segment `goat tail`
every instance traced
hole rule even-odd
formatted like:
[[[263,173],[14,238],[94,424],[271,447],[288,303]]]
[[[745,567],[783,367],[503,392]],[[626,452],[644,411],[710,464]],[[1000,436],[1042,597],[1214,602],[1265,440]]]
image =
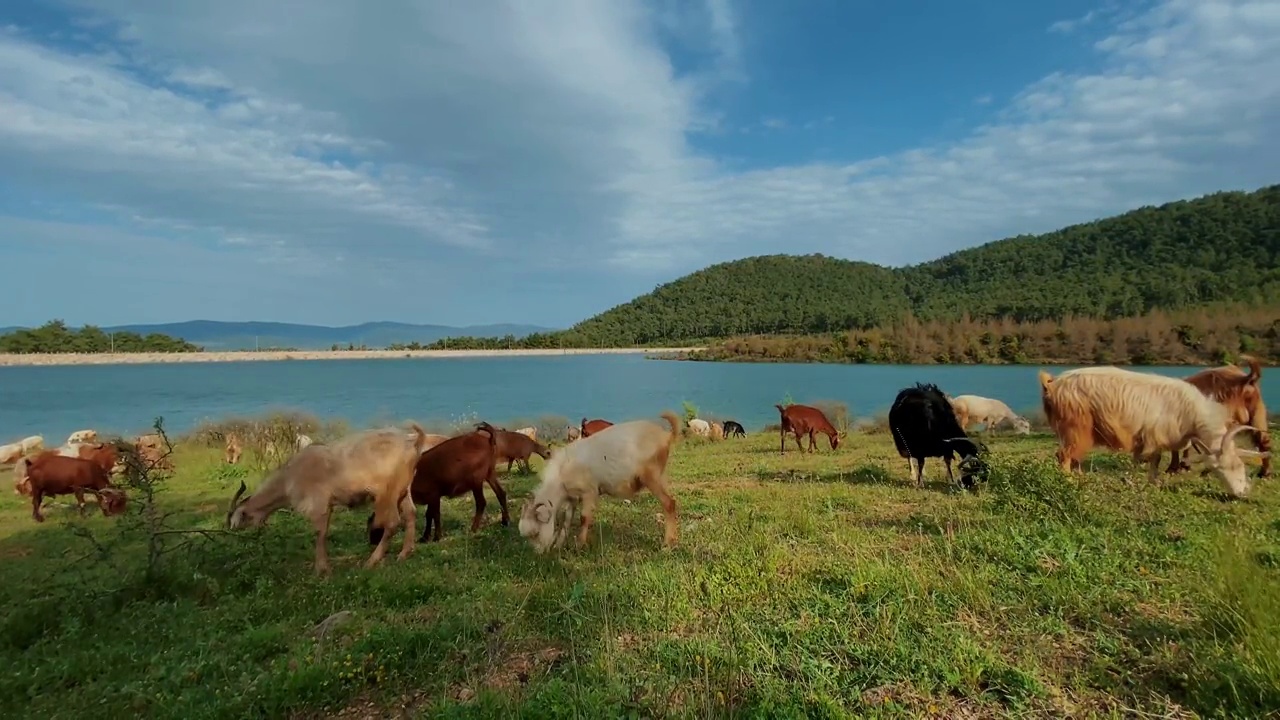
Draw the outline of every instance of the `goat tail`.
[[[1038,377],[1042,392],[1047,391],[1050,385],[1054,380],[1054,379],[1049,373],[1042,369],[1038,373]]]
[[[674,444],[679,439],[682,424],[679,417],[669,410],[665,410],[661,413],[661,417],[669,423],[671,429],[669,443]]]
[[[410,422],[410,427],[415,436],[414,441],[414,448],[417,455],[421,455],[424,447],[427,441],[427,434],[423,428],[416,422]]]
[[[1249,372],[1245,380],[1245,384],[1252,384],[1256,385],[1260,380],[1262,369],[1261,364],[1257,358],[1249,355],[1241,355],[1239,361],[1248,365]]]

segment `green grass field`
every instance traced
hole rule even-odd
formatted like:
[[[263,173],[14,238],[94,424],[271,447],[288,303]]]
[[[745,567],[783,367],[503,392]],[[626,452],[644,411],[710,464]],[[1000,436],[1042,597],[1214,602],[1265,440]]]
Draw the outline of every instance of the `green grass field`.
[[[1280,497],[1275,481],[1262,481],[1248,502],[1229,501],[1210,480],[1187,474],[1153,489],[1125,457],[1096,455],[1084,480],[1065,479],[1052,465],[1053,438],[1043,435],[992,440],[992,480],[975,495],[949,492],[940,462],[930,461],[926,490],[909,487],[906,468],[886,434],[851,434],[840,450],[778,456],[777,434],[756,434],[744,440],[681,442],[669,467],[681,516],[681,543],[664,552],[658,503],[646,493],[630,504],[603,500],[589,547],[536,557],[515,529],[535,476],[505,478],[513,521],[503,528],[492,495],[482,531],[469,536],[470,497],[445,502],[443,542],[419,545],[411,558],[366,571],[365,510],[336,512],[330,543],[335,574],[326,580],[312,575],[313,535],[308,524],[284,510],[261,531],[221,534],[227,501],[243,476],[255,487],[254,471],[222,466],[218,450],[183,444],[157,504],[168,528],[213,530],[213,535],[167,534],[150,578],[136,497],[124,518],[79,517],[60,497],[41,526],[31,521],[29,502],[10,493],[0,507],[0,704],[5,718],[421,717],[425,718],[820,717],[1260,717],[1280,712]],[[319,634],[316,625],[341,610],[351,614]]]

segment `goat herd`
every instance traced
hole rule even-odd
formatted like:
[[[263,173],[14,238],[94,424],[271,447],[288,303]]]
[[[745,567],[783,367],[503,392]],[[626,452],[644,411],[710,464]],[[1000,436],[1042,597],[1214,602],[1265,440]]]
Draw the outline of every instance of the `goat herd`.
[[[518,531],[540,553],[563,544],[578,513],[577,544],[586,544],[600,496],[629,499],[644,488],[659,500],[665,521],[664,546],[672,546],[678,539],[677,507],[666,471],[670,452],[685,425],[673,412],[662,412],[667,427],[648,419],[617,423],[583,418],[580,426],[567,428],[568,444],[553,451],[538,441],[534,427],[511,432],[481,421],[473,430],[452,437],[425,433],[419,425],[359,431],[324,444],[299,435],[292,455],[266,477],[256,492],[247,496],[243,481],[228,507],[227,528],[260,527],[275,511],[288,507],[311,520],[316,532],[315,569],[328,573],[327,538],[332,507],[374,505],[366,524],[371,551],[366,568],[382,561],[392,535],[405,524],[401,560],[412,552],[416,533],[415,507],[426,506],[421,542],[441,539],[440,500],[472,493],[476,507],[470,531],[480,528],[486,504],[483,488],[487,484],[498,498],[503,526],[510,524],[506,493],[498,481],[496,463],[527,462],[534,453],[546,460],[540,483],[522,509]],[[1079,472],[1084,455],[1095,446],[1131,453],[1136,462],[1147,463],[1149,479],[1155,481],[1162,452],[1172,453],[1168,474],[1186,470],[1193,459],[1224,481],[1235,497],[1247,495],[1251,485],[1243,458],[1262,458],[1261,477],[1269,474],[1270,437],[1260,389],[1261,366],[1255,359],[1247,358],[1248,372],[1234,365],[1203,370],[1183,380],[1107,366],[1069,370],[1056,377],[1039,372],[1042,407],[1059,444],[1056,458],[1065,472]],[[969,425],[1009,422],[1020,434],[1030,432],[1030,424],[999,401],[972,395],[950,397],[933,384],[918,384],[898,392],[887,419],[898,454],[907,460],[913,482],[921,487],[926,457],[942,458],[953,484],[952,461],[959,457],[960,487],[971,488],[986,477],[985,449],[964,432]],[[39,506],[46,496],[73,494],[83,515],[85,491],[95,495],[105,516],[124,512],[125,496],[109,479],[130,458],[172,469],[156,435],[145,435],[128,442],[98,443],[94,430],[75,432],[62,449],[44,450],[39,436],[0,447],[0,463],[15,463],[15,492],[31,497],[34,520],[43,521]],[[790,433],[803,451],[802,438],[808,435],[808,452],[815,450],[815,434],[826,434],[834,451],[844,436],[817,407],[779,404],[781,452]],[[711,423],[695,418],[687,423],[689,433],[715,439],[746,435],[738,422]],[[235,435],[226,437],[225,462],[238,463],[243,448]],[[1236,448],[1234,436],[1250,430],[1259,451]]]

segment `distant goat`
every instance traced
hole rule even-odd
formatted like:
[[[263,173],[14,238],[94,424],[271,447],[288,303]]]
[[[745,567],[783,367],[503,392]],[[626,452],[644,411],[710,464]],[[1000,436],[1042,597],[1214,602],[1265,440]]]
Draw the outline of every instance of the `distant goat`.
[[[889,425],[898,455],[908,460],[912,480],[917,487],[923,487],[923,470],[927,457],[939,457],[943,459],[951,485],[956,483],[952,467],[954,456],[960,456],[961,486],[970,490],[987,475],[987,466],[981,458],[981,448],[965,434],[946,395],[933,384],[918,383],[913,387],[903,388],[897,395],[888,415]]]
[[[295,441],[296,450],[300,451],[313,444],[313,441],[311,437],[305,434],[297,434]]]
[[[572,442],[580,438],[581,434],[581,428],[569,425],[565,427],[566,442]]]
[[[1057,457],[1064,471],[1079,471],[1085,454],[1095,445],[1131,453],[1135,461],[1148,463],[1148,479],[1155,484],[1161,453],[1192,445],[1209,470],[1225,482],[1233,496],[1242,497],[1248,493],[1251,484],[1241,457],[1259,457],[1264,454],[1236,448],[1232,438],[1249,427],[1241,426],[1228,430],[1231,414],[1227,407],[1203,395],[1195,386],[1182,380],[1107,366],[1069,370],[1054,378],[1044,371],[1039,372],[1043,409],[1060,443]]]
[[[723,440],[725,437],[725,433],[723,424],[716,422],[711,422],[709,426],[709,437],[713,440]]]
[[[994,432],[995,425],[1008,421],[1018,434],[1029,434],[1031,429],[1029,421],[1013,412],[1009,406],[1000,400],[974,395],[961,395],[950,399],[953,408],[960,427],[966,430],[973,425],[985,425],[984,432],[989,435]]]
[[[815,434],[821,432],[828,436],[831,449],[838,449],[840,439],[844,434],[838,432],[822,411],[810,406],[794,404],[787,406],[775,405],[781,416],[780,431],[780,453],[785,454],[785,444],[787,433],[794,433],[798,449],[805,451],[800,439],[807,434],[809,441],[808,452],[813,452],[816,446]]]
[[[744,427],[738,422],[731,420],[726,420],[723,425],[724,431],[726,437],[745,437],[746,433]]]
[[[65,444],[70,445],[82,443],[88,443],[96,441],[98,437],[97,431],[91,429],[85,429],[71,433],[68,438]]]
[[[688,428],[691,435],[705,438],[710,436],[710,423],[704,420],[697,418],[693,418],[688,421]]]
[[[44,497],[71,494],[75,497],[80,514],[84,515],[84,492],[91,492],[105,515],[116,514],[124,510],[125,502],[124,492],[111,484],[109,472],[98,463],[88,460],[60,455],[55,452],[46,452],[31,458],[22,458],[15,469],[15,475],[23,478],[22,483],[32,499],[32,517],[38,522],[44,522],[41,506]]]
[[[543,480],[523,507],[519,527],[521,535],[529,540],[538,554],[561,545],[567,536],[575,508],[580,510],[581,522],[577,540],[580,547],[586,543],[594,518],[596,505],[601,495],[630,498],[645,487],[660,501],[665,519],[664,545],[670,547],[678,540],[677,504],[670,492],[666,469],[671,448],[680,436],[681,420],[673,413],[665,410],[662,415],[669,425],[669,430],[650,420],[636,420],[618,424],[557,451],[543,470]]]
[[[580,431],[580,438],[586,438],[607,428],[614,424],[610,422],[602,419],[594,419],[589,421],[584,417],[581,422]]]
[[[1202,370],[1183,379],[1194,386],[1205,396],[1226,406],[1231,413],[1233,421],[1249,427],[1254,444],[1263,453],[1259,477],[1269,477],[1271,458],[1271,440],[1268,426],[1267,413],[1260,389],[1261,363],[1251,356],[1241,356],[1240,360],[1249,365],[1249,371],[1245,373],[1239,366],[1230,365]],[[1190,469],[1189,464],[1182,462],[1180,455],[1187,447],[1173,451],[1170,463],[1165,472],[1172,473]]]
[[[536,454],[546,460],[551,456],[548,448],[527,435],[502,429],[497,429],[496,451],[498,461],[505,459],[508,463],[506,472],[510,473],[513,462],[520,462],[523,467],[524,472],[532,472],[529,462],[532,455]]]
[[[232,499],[226,522],[229,529],[262,526],[276,510],[289,507],[311,520],[316,531],[315,569],[319,574],[329,573],[327,538],[332,508],[337,505],[355,507],[373,501],[374,519],[369,526],[385,531],[364,566],[371,567],[383,560],[389,539],[402,522],[406,525],[404,544],[398,558],[405,559],[413,550],[415,525],[414,506],[409,490],[427,433],[413,423],[413,440],[402,430],[394,428],[371,430],[353,434],[328,444],[313,444],[295,454],[269,475],[255,494],[241,499],[247,488],[243,481]]]
[[[224,462],[228,464],[238,464],[242,455],[243,449],[238,437],[234,434],[228,434],[224,448]]]

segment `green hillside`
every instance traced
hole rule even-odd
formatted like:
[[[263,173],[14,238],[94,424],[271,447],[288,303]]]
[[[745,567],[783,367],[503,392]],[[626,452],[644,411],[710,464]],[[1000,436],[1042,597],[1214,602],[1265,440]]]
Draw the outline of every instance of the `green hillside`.
[[[556,338],[564,345],[644,345],[753,334],[813,334],[888,326],[912,314],[920,320],[983,319],[1005,318],[1016,321],[1054,320],[1073,315],[1103,319],[1139,316],[1154,310],[1175,310],[1215,303],[1280,303],[1280,188],[1280,184],[1251,192],[1223,192],[1131,212],[1037,236],[1021,236],[997,241],[915,266],[897,269],[821,256],[760,256],[712,266],[657,288],[652,292],[580,323]]]

